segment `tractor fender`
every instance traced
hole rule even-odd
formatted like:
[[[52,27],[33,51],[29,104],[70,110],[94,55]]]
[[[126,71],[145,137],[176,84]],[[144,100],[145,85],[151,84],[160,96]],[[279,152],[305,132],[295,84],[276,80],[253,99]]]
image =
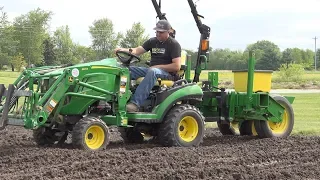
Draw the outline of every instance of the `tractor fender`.
[[[196,84],[188,84],[186,85],[177,87],[177,89],[172,89],[171,92],[169,91],[167,96],[156,106],[152,112],[157,115],[157,119],[161,122],[169,110],[177,103],[181,101],[188,100],[190,101],[190,104],[194,104],[202,101],[203,96],[203,92],[201,88],[201,87]]]

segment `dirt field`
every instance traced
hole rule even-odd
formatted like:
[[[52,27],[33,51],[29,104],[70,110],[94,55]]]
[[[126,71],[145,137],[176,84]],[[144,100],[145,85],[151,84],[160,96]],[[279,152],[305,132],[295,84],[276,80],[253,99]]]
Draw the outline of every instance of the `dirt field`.
[[[135,179],[320,179],[320,137],[292,137],[285,139],[256,139],[249,137],[223,137],[214,129],[207,129],[204,142],[201,147],[195,148],[168,148],[160,147],[151,143],[139,145],[130,145],[124,146],[115,129],[112,142],[105,151],[99,152],[85,152],[78,150],[71,149],[70,145],[40,148],[35,145],[32,140],[31,132],[18,127],[8,127],[8,129],[0,132],[0,179],[8,179],[12,180],[25,179]]]

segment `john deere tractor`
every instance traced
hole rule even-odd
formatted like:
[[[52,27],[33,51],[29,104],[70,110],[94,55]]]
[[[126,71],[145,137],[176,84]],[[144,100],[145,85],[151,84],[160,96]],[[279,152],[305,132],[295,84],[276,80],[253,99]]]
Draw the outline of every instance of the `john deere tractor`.
[[[1,101],[0,112],[1,116],[0,128],[4,130],[7,125],[19,125],[33,131],[34,139],[37,144],[44,145],[64,142],[69,133],[72,138],[72,143],[75,148],[90,150],[100,150],[106,147],[110,141],[110,127],[117,126],[125,143],[140,143],[150,136],[157,142],[165,146],[199,146],[203,139],[205,126],[205,122],[217,122],[220,132],[225,135],[245,135],[256,136],[260,138],[285,137],[290,135],[293,127],[294,117],[292,105],[294,98],[270,94],[271,82],[271,72],[254,70],[254,52],[250,52],[250,56],[247,70],[239,71],[234,71],[235,90],[228,90],[218,87],[218,72],[208,72],[208,80],[199,81],[202,70],[206,69],[206,65],[209,59],[209,44],[210,28],[202,23],[196,8],[192,0],[188,0],[195,21],[201,35],[199,44],[198,55],[196,59],[193,78],[191,81],[191,56],[184,51],[182,53],[182,65],[179,74],[181,79],[174,81],[159,79],[139,112],[131,113],[126,112],[126,105],[143,77],[136,80],[131,80],[128,67],[141,59],[132,53],[118,51],[115,58],[108,58],[98,61],[74,65],[54,66],[49,66],[25,69],[13,84],[10,84],[7,88],[1,83],[0,88],[0,97]],[[165,17],[156,1],[152,0],[154,6],[160,19]]]

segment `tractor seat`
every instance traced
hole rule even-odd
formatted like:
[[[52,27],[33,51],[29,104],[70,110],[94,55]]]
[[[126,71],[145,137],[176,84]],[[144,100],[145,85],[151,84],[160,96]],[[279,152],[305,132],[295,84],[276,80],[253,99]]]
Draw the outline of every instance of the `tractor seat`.
[[[180,77],[181,80],[184,76],[184,75],[186,68],[186,63],[187,53],[186,51],[182,51],[181,54],[181,67],[179,72],[178,70],[178,74]],[[168,87],[172,87],[175,81],[162,79],[158,78],[158,80],[155,85],[156,86],[162,86],[166,85]],[[145,77],[141,77],[136,80],[136,84],[140,84],[141,82],[144,78]],[[161,84],[158,83],[160,82]]]

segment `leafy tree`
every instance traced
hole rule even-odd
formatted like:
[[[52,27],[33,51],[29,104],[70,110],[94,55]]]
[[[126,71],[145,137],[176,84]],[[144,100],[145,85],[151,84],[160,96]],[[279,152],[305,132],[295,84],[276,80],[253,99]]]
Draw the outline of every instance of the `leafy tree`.
[[[253,50],[258,51],[254,54],[256,54],[256,69],[260,69],[275,70],[279,68],[280,67],[280,63],[281,55],[280,49],[277,45],[272,42],[265,40],[261,40],[263,41],[257,41],[256,43],[248,45],[246,49],[246,51]]]
[[[54,45],[53,41],[51,37],[47,37],[49,38],[45,39],[44,44],[44,55],[43,53],[45,65],[53,65],[57,64],[54,50]]]
[[[5,25],[9,23],[7,15],[7,13],[3,11],[4,7],[0,7],[1,14],[0,19],[0,23],[1,25]]]
[[[281,63],[285,64],[288,69],[290,63],[291,64],[294,62],[293,53],[292,51],[294,51],[290,48],[285,49],[282,53],[282,56]]]
[[[305,65],[306,70],[311,70],[314,64],[314,51],[313,51],[309,49],[305,50],[302,50],[302,53],[303,61]]]
[[[293,48],[292,51],[293,62],[298,64],[302,64],[303,63],[302,50],[298,48]]]
[[[244,55],[244,53],[240,51],[233,51],[230,54],[230,56],[229,60],[228,60],[226,65],[226,69],[233,70],[247,69],[248,67],[248,59],[245,59],[246,55]]]
[[[314,53],[310,50],[309,49],[305,51],[305,50],[297,48],[286,48],[282,53],[281,63],[286,64],[286,65],[288,69],[289,64],[290,64],[294,63],[303,65],[304,67],[305,68],[310,70],[312,67],[314,61],[313,60],[314,57],[313,56]]]
[[[139,23],[134,23],[131,28],[132,29],[127,30],[126,34],[125,34],[123,39],[120,42],[120,46],[124,48],[136,47],[140,46],[146,41],[150,38],[149,37],[148,35],[145,35],[145,28],[141,25],[140,21]],[[140,57],[143,62],[140,63],[140,64],[145,62],[146,60],[150,60],[151,55],[148,53],[146,53],[140,56]]]
[[[43,43],[45,39],[49,36],[47,32],[48,28],[48,25],[52,15],[52,12],[45,11],[38,8],[38,9],[31,11],[24,15],[17,17],[14,21],[15,36],[15,40],[19,41],[18,51],[23,53],[24,58],[25,56],[29,64],[41,65],[44,63],[43,60],[44,45]]]
[[[216,49],[211,52],[210,53],[210,60],[208,64],[208,69],[215,69],[219,70],[222,69],[226,69],[227,63],[229,60],[231,56],[231,54],[230,49]]]
[[[67,64],[72,63],[70,64],[75,64],[79,63],[80,59],[79,61],[74,55],[74,45],[70,36],[69,27],[67,26],[62,26],[58,28],[57,29],[54,33],[54,38],[53,36],[55,47],[54,52],[55,52],[57,60],[60,64]]]
[[[320,66],[319,63],[320,63],[320,60],[319,60],[320,59],[320,49],[318,49],[316,52],[317,52],[316,66],[317,65],[316,68],[318,69],[319,66]],[[313,61],[315,61],[313,60]],[[313,58],[314,59],[314,58]],[[314,63],[313,64],[314,64]]]
[[[288,66],[284,64],[282,64],[279,69],[279,74],[281,81],[286,82],[301,82],[302,80],[303,74],[305,73],[303,65],[299,64],[289,64]]]
[[[241,51],[232,51],[229,49],[216,49],[212,51],[211,51],[208,65],[208,69],[211,70],[215,69],[220,70],[228,69],[229,70],[246,69],[247,67],[247,60],[245,54]]]
[[[11,62],[11,63],[13,66],[14,67],[15,67],[17,71],[21,71],[21,67],[25,67],[27,64],[24,59],[24,58],[20,52],[18,55],[14,56]]]
[[[197,53],[191,50],[185,49],[182,48],[182,50],[186,51],[187,52],[187,56],[189,56],[190,54],[191,58],[190,56],[191,65],[191,69],[194,67],[196,62],[195,62],[197,57],[196,54]]]
[[[98,60],[97,58],[96,60],[96,55],[94,51],[91,47],[88,47],[76,44],[74,47],[74,55],[77,59],[78,61],[82,63],[87,62]]]
[[[7,65],[10,63],[9,62],[16,53],[17,51],[18,41],[14,40],[13,35],[14,37],[14,30],[12,26],[9,22],[8,19],[6,12],[3,11],[3,7],[0,7],[1,14],[0,15],[0,69],[2,69],[3,65]]]
[[[123,39],[120,42],[121,47],[127,48],[132,47],[136,47],[142,45],[145,41],[149,39],[149,36],[147,35],[145,35],[145,28],[141,25],[140,21],[139,23],[133,23],[131,29],[127,30],[125,35]]]
[[[101,18],[103,19],[96,20],[94,21],[92,26],[89,27],[89,33],[91,34],[92,42],[92,48],[96,51],[98,59],[102,59],[110,57],[114,57],[114,50],[118,45],[122,37],[122,33],[115,33],[112,21],[107,18]]]

